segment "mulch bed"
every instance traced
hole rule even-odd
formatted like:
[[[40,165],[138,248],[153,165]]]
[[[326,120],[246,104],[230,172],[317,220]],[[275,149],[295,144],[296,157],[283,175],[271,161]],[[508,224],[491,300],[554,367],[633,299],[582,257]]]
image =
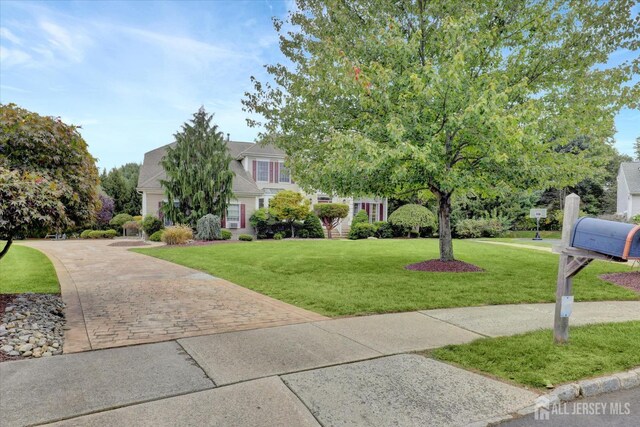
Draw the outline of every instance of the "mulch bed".
[[[604,274],[599,276],[601,279],[626,288],[640,293],[640,271],[635,271],[631,272],[619,273]]]
[[[438,259],[434,259],[404,266],[408,270],[434,272],[451,272],[455,273],[464,272],[482,272],[484,270],[472,264],[457,260],[451,261],[442,261]]]
[[[143,241],[121,241],[119,242],[115,242],[108,245],[108,246],[125,247],[147,246],[150,244]]]
[[[18,295],[16,294],[0,294],[0,320],[4,315],[6,306]],[[17,360],[22,358],[18,356],[9,356],[0,350],[0,362],[11,360]]]
[[[246,243],[238,240],[215,240],[213,241],[192,241],[188,243],[180,245],[168,245],[158,246],[158,248],[169,248],[182,247],[201,246],[216,245],[223,244]]]

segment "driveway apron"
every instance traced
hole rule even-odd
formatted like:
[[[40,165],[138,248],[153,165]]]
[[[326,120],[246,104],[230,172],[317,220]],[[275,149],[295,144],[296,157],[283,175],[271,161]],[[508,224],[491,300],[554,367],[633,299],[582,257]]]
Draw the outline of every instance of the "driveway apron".
[[[66,312],[68,329],[65,333],[64,353],[68,353],[138,344],[164,341],[187,337],[300,323],[325,319],[321,315],[290,305],[204,273],[162,260],[128,251],[126,247],[115,247],[110,240],[74,240],[70,241],[31,241],[24,244],[41,250],[52,260],[60,281],[62,297],[67,306]]]

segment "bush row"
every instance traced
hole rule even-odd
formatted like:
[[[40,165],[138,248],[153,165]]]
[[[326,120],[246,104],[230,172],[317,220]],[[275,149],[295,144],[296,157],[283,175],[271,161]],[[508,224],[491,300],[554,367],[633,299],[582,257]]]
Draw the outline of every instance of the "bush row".
[[[81,238],[86,239],[97,239],[106,238],[111,239],[115,238],[118,234],[117,230],[110,229],[108,230],[84,230],[80,235]]]

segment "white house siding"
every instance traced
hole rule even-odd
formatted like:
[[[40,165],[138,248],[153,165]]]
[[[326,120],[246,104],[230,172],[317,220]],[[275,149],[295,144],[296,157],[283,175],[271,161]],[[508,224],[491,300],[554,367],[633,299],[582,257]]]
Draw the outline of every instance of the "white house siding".
[[[629,194],[629,190],[622,168],[620,168],[617,177],[617,214],[624,215],[628,218],[632,217],[631,216],[630,204],[631,202],[631,195]]]

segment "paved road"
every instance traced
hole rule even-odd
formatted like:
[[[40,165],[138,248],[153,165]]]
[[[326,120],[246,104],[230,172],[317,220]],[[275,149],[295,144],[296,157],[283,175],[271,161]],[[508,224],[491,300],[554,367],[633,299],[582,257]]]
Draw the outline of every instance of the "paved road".
[[[65,241],[31,241],[24,244],[41,250],[52,260],[60,281],[63,300],[67,306],[66,310],[67,324],[70,328],[65,334],[65,353],[171,340],[185,337],[298,323],[324,319],[325,317],[282,302],[201,272],[175,264],[129,251],[124,247],[114,247],[111,240],[69,240]]]
[[[627,427],[635,427],[640,426],[640,388],[635,388],[578,400],[561,405],[555,412],[549,412],[549,420],[536,420],[534,414],[500,424],[503,427],[535,426],[546,427]]]

